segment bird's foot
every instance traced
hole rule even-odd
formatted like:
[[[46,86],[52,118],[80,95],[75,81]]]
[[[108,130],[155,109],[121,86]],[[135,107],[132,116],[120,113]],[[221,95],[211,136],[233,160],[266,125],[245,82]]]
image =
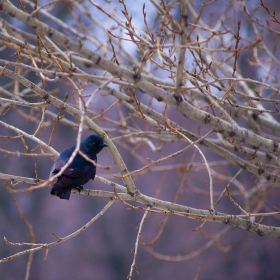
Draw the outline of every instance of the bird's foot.
[[[82,185],[78,187],[77,188],[79,192],[79,196],[82,189],[83,190],[84,189]]]

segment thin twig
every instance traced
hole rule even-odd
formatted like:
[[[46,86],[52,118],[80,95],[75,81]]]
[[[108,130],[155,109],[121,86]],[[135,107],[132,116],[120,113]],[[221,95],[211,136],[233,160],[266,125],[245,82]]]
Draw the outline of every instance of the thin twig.
[[[84,231],[97,220],[102,216],[103,216],[106,211],[113,205],[116,200],[115,199],[111,199],[99,213],[94,217],[86,224],[82,227],[76,231],[67,236],[63,238],[58,238],[58,240],[50,243],[46,243],[42,245],[35,244],[31,243],[30,246],[36,246],[33,248],[22,251],[18,253],[5,258],[1,258],[0,263],[2,263],[7,262],[17,257],[33,252],[43,249],[48,249],[53,246],[57,245],[70,239],[76,236],[82,232]]]
[[[142,228],[148,213],[150,209],[150,207],[147,207],[147,211],[145,211],[140,223],[138,227],[138,231],[134,248],[134,255],[129,274],[127,277],[128,279],[132,279],[132,277],[133,269],[136,268],[136,260],[138,249],[139,241],[142,230]]]

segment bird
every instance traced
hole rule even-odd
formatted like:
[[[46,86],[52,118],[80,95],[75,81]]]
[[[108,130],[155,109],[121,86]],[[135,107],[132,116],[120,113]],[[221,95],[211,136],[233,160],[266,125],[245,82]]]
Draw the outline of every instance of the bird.
[[[52,187],[50,194],[55,195],[63,199],[69,200],[71,193],[71,189],[76,188],[80,191],[83,187],[90,179],[94,180],[96,173],[96,166],[91,162],[86,159],[78,152],[75,156],[70,164],[56,180]],[[101,137],[93,134],[84,139],[80,144],[80,151],[84,154],[90,159],[97,162],[97,155],[103,148],[108,146]],[[56,160],[50,172],[50,178],[59,172],[66,164],[69,160],[72,154],[76,147],[74,145],[73,147],[67,148],[63,150]]]

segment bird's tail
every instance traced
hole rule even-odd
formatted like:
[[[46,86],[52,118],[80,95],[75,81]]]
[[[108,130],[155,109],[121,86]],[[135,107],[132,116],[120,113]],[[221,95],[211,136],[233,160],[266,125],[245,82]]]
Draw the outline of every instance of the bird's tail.
[[[57,191],[52,189],[50,193],[51,195],[55,195],[59,197],[61,198],[59,199],[65,199],[69,200],[71,193],[71,189],[61,193]]]

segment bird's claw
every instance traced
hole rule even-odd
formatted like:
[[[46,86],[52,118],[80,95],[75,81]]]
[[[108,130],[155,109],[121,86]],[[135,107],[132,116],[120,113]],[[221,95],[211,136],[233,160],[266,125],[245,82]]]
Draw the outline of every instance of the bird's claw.
[[[78,187],[77,188],[79,192],[79,196],[82,189],[83,190],[84,189],[82,185]]]

